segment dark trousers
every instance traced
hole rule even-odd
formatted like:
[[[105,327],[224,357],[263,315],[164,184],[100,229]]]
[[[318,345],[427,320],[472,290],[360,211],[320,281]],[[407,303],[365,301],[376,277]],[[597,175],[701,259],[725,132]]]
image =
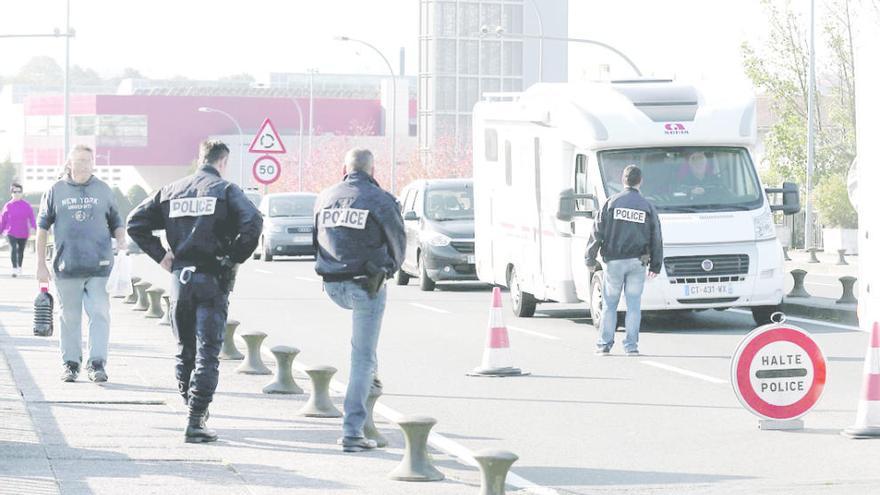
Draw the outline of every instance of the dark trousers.
[[[7,235],[7,239],[10,246],[10,255],[13,268],[18,268],[22,266],[23,257],[27,241],[27,239],[22,239]]]
[[[223,341],[228,311],[228,293],[221,289],[216,276],[204,273],[194,273],[186,285],[179,282],[179,272],[175,271],[173,275],[170,294],[172,327],[178,343],[177,363],[175,369],[180,393],[188,402],[191,411],[198,413],[204,412],[212,400],[218,383],[219,369],[219,355]]]

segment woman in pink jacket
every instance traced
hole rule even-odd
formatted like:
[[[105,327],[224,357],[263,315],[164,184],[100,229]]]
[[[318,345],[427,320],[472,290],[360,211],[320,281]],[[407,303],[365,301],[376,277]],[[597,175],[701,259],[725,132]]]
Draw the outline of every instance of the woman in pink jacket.
[[[22,273],[21,269],[25,247],[31,231],[36,229],[35,218],[32,207],[22,199],[23,189],[19,183],[13,183],[11,187],[12,199],[5,204],[0,215],[0,234],[5,235],[9,243],[13,270],[11,276],[16,277]]]

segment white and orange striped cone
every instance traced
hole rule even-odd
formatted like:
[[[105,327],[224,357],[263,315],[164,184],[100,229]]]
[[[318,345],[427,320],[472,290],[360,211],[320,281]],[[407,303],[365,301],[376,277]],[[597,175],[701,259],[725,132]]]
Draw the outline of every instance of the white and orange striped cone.
[[[880,323],[875,322],[872,329],[870,341],[865,361],[863,389],[857,412],[856,423],[842,432],[845,436],[856,439],[880,438]]]
[[[512,359],[508,331],[504,323],[500,289],[496,286],[493,290],[490,312],[487,338],[481,365],[468,373],[468,376],[492,376],[496,377],[529,375],[519,368],[512,366]]]

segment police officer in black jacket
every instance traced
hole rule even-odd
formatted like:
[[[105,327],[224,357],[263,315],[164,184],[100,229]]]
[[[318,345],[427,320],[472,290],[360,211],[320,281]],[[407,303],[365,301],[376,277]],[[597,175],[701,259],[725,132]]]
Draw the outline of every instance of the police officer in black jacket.
[[[164,187],[137,207],[128,218],[128,234],[144,252],[173,275],[170,294],[172,327],[178,342],[176,373],[180,393],[189,408],[188,425],[185,432],[185,441],[189,443],[213,442],[217,439],[216,433],[206,428],[207,411],[218,383],[219,355],[227,319],[228,297],[233,285],[237,266],[249,258],[255,249],[262,229],[262,217],[238,186],[222,179],[228,160],[229,148],[221,141],[207,140],[200,144],[200,166],[196,173]],[[169,247],[167,251],[153,231],[165,229]]]
[[[383,190],[373,178],[373,154],[366,149],[351,149],[345,157],[346,173],[343,181],[321,192],[315,204],[315,240],[317,248],[316,272],[323,277],[325,293],[339,306],[352,311],[351,366],[349,382],[345,398],[342,446],[345,452],[355,452],[377,448],[376,441],[365,438],[363,428],[366,418],[366,402],[372,386],[379,383],[375,376],[377,365],[376,351],[386,300],[385,280],[391,277],[399,268],[404,256],[406,239],[400,208],[394,196]]]
[[[642,175],[640,168],[630,164],[623,171],[623,181],[626,187],[623,191],[609,198],[599,213],[594,225],[585,256],[586,263],[592,274],[598,267],[597,256],[600,252],[605,262],[603,296],[604,307],[600,320],[596,355],[608,355],[614,343],[614,335],[617,324],[617,309],[622,289],[626,298],[627,308],[625,328],[624,350],[628,356],[639,356],[638,341],[641,316],[640,303],[646,277],[653,278],[660,273],[663,260],[662,236],[659,218],[655,207],[640,194]]]

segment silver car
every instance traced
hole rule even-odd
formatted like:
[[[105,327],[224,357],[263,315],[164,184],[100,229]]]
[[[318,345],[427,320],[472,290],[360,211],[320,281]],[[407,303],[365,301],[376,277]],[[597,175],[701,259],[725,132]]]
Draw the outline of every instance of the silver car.
[[[317,195],[313,193],[277,193],[263,196],[259,208],[264,220],[260,244],[254,255],[255,260],[262,257],[264,261],[270,262],[277,256],[314,256],[316,252],[313,243],[314,216],[313,211]]]

